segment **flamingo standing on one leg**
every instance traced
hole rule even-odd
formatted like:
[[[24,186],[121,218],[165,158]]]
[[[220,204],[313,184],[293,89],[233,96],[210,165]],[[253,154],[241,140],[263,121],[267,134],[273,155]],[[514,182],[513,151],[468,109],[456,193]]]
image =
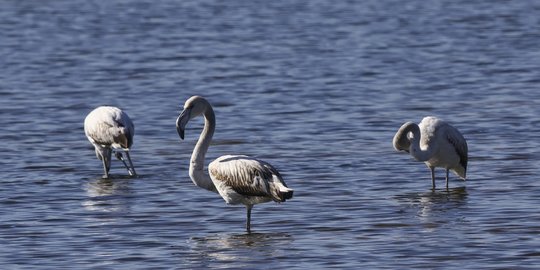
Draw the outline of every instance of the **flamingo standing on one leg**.
[[[293,197],[293,190],[287,187],[278,171],[269,164],[251,157],[240,155],[226,155],[218,158],[209,164],[208,169],[209,175],[204,172],[204,163],[205,155],[209,147],[215,128],[215,116],[211,105],[207,100],[199,96],[193,96],[186,101],[182,112],[177,119],[176,125],[180,138],[184,140],[184,132],[188,121],[202,114],[205,120],[205,125],[192,154],[189,170],[189,175],[195,185],[213,192],[219,193],[227,204],[245,204],[247,211],[246,231],[250,233],[251,208],[256,204],[272,201],[283,202]]]

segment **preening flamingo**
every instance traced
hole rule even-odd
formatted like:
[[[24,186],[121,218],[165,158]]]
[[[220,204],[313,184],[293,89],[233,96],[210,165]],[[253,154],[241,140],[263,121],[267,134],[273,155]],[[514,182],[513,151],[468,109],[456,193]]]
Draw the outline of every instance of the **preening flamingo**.
[[[435,189],[435,175],[434,171],[435,167],[441,167],[446,169],[446,188],[448,188],[449,170],[452,171],[464,180],[466,179],[466,175],[468,156],[468,148],[466,140],[463,136],[456,128],[445,122],[433,116],[424,117],[419,125],[409,122],[402,125],[393,138],[393,145],[396,150],[407,152],[418,161],[423,161],[429,168],[431,172],[432,184],[432,188]]]

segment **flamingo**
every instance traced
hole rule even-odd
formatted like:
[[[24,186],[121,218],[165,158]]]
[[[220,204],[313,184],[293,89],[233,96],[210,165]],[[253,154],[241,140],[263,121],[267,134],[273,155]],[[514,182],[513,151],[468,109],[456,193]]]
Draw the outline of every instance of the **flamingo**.
[[[103,164],[104,174],[103,178],[109,178],[109,173],[111,162],[111,157],[113,150],[117,159],[121,160],[131,176],[137,175],[129,154],[129,150],[133,143],[134,130],[134,126],[131,120],[127,114],[119,108],[110,106],[99,106],[88,114],[85,119],[84,124],[85,135],[95,148],[97,158],[101,160]],[[126,162],[121,151],[126,155],[129,165]]]
[[[462,179],[466,181],[466,173],[468,157],[468,148],[466,140],[463,136],[456,128],[445,122],[433,116],[429,116],[422,119],[419,125],[411,122],[404,123],[397,132],[393,139],[393,146],[398,151],[405,151],[418,161],[423,161],[429,168],[431,172],[432,188],[435,189],[435,175],[434,171],[435,167],[441,167],[446,169],[446,187],[448,190],[449,169]]]
[[[278,171],[268,163],[248,156],[240,155],[224,155],[211,162],[208,166],[208,175],[204,171],[204,160],[215,130],[215,115],[211,105],[205,98],[198,96],[193,96],[185,102],[183,110],[177,119],[176,125],[179,136],[183,140],[186,126],[189,121],[202,114],[206,122],[193,151],[189,169],[189,175],[194,184],[202,188],[219,194],[227,203],[232,205],[241,204],[245,205],[247,211],[246,232],[251,233],[251,208],[256,204],[272,201],[280,203],[292,198],[293,194],[293,189],[288,188]]]

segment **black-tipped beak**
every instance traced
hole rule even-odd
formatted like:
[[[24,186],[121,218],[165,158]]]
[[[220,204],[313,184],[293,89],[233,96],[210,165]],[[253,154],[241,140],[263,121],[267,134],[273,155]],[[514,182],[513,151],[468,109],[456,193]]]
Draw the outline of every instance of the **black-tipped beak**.
[[[185,128],[190,118],[191,110],[190,108],[185,108],[187,109],[184,109],[177,119],[176,124],[177,131],[179,135],[182,140],[184,139],[184,134]]]
[[[179,136],[183,141],[184,139],[184,129],[182,129],[177,126],[177,131],[179,135]]]

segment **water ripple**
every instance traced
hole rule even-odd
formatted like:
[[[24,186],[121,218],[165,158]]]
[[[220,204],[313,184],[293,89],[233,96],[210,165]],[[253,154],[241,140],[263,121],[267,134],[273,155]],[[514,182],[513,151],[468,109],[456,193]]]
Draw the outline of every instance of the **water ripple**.
[[[0,79],[0,147],[2,172],[0,190],[0,268],[5,269],[81,268],[126,269],[215,268],[253,269],[282,268],[303,269],[326,268],[354,269],[467,268],[535,269],[539,263],[538,248],[540,185],[535,179],[540,162],[540,116],[538,34],[538,3],[527,1],[413,1],[371,0],[362,2],[317,0],[308,2],[272,1],[157,1],[141,0],[102,1],[58,0],[43,5],[28,1],[6,1],[0,11],[0,53],[2,57]],[[219,196],[196,187],[188,177],[189,157],[204,121],[193,121],[184,141],[179,140],[174,124],[184,101],[192,95],[204,95],[213,103],[218,124],[207,159],[230,153],[252,155],[268,161],[280,170],[288,185],[295,189],[295,198],[283,204],[256,205],[253,212],[254,234],[244,234],[245,208],[226,205]],[[449,190],[442,188],[432,191],[428,168],[407,155],[393,151],[391,140],[398,127],[406,121],[418,122],[426,115],[436,115],[456,125],[468,140],[470,153],[467,182],[451,177]],[[112,179],[101,179],[102,167],[83,131],[84,115],[103,103],[125,108],[137,125],[132,157],[139,177],[129,177],[116,159],[111,167]]]

